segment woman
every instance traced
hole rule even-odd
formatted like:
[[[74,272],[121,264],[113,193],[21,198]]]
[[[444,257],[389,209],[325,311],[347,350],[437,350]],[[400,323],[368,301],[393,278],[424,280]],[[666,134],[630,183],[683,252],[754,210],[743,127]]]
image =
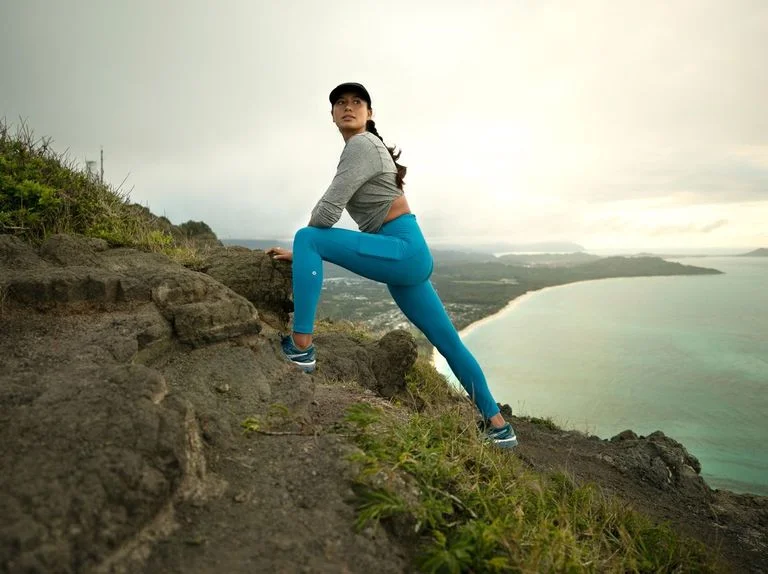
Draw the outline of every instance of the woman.
[[[312,341],[313,324],[322,286],[322,261],[329,261],[370,279],[387,284],[389,291],[404,314],[417,326],[444,357],[484,417],[486,437],[497,445],[508,448],[518,445],[514,431],[503,418],[487,386],[486,380],[478,363],[461,341],[429,279],[433,268],[433,261],[427,245],[403,192],[406,168],[397,163],[400,153],[386,147],[372,120],[371,96],[360,83],[346,83],[338,86],[330,93],[331,115],[346,143],[333,182],[314,208],[308,226],[296,232],[292,252],[276,247],[267,251],[276,259],[292,261],[294,305],[294,332],[282,339],[282,349],[288,360],[311,373],[315,367],[315,351]],[[360,231],[333,228],[345,208],[358,225]]]

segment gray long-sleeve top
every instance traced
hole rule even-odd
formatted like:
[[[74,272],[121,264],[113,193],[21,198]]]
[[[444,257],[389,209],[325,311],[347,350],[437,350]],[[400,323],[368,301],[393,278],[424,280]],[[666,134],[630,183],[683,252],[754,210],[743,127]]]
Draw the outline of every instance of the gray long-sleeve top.
[[[363,132],[352,137],[347,141],[341,155],[336,174],[330,186],[312,210],[309,226],[326,228],[331,227],[338,221],[345,207],[362,232],[375,233],[379,230],[393,201],[404,193],[396,184],[396,167],[390,154],[381,140],[370,132]]]

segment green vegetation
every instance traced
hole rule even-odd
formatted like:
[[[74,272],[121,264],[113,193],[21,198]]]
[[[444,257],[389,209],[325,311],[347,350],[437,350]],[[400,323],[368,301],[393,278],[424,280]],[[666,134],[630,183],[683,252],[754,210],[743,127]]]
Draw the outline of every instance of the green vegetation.
[[[543,427],[550,430],[561,430],[561,428],[555,423],[551,417],[539,418],[541,417],[524,416],[526,417],[520,417],[527,421],[532,423]]]
[[[499,256],[497,260],[510,265],[540,266],[571,266],[593,261],[599,260],[600,256],[583,252],[575,252],[571,253],[535,254],[511,254]]]
[[[243,430],[243,434],[249,434],[247,433],[257,432],[261,429],[262,425],[260,418],[255,416],[248,417],[240,423]]]
[[[341,333],[348,336],[354,340],[361,343],[369,343],[375,341],[375,339],[371,332],[362,324],[346,320],[336,321],[326,318],[317,321],[315,325],[315,336],[327,334]]]
[[[148,251],[163,252],[186,264],[193,264],[197,258],[197,249],[201,242],[208,243],[217,241],[215,235],[205,223],[191,221],[176,228],[167,218],[154,216],[147,208],[129,202],[127,193],[100,182],[94,175],[78,169],[73,161],[53,150],[51,138],[37,138],[24,123],[14,131],[0,118],[0,233],[11,233],[37,244],[53,233],[75,233],[106,240],[111,246],[126,246]]]
[[[289,408],[283,404],[279,403],[275,403],[270,405],[266,413],[262,415],[256,415],[250,416],[243,420],[240,424],[243,434],[247,435],[253,433],[273,433],[272,429],[293,421]]]
[[[183,236],[189,240],[206,240],[217,241],[216,235],[210,227],[203,221],[193,221],[191,220],[181,224],[177,227]]]
[[[717,572],[715,559],[697,542],[682,538],[666,525],[657,525],[618,501],[606,498],[595,486],[576,486],[565,474],[541,475],[529,471],[517,457],[481,442],[474,423],[459,405],[427,413],[386,412],[364,403],[351,406],[346,419],[362,452],[352,457],[360,469],[357,486],[359,527],[381,521],[392,533],[417,546],[418,566],[425,572]]]
[[[439,267],[435,271],[435,282],[442,295],[443,291],[447,289],[452,296],[451,300],[458,302],[477,302],[479,285],[488,285],[490,290],[487,295],[521,292],[580,281],[608,278],[651,276],[721,274],[718,270],[679,264],[656,257],[631,257],[613,256],[575,265],[551,267],[547,266],[524,266],[509,265],[499,262],[451,264]],[[474,281],[470,289],[455,287],[469,280]],[[462,297],[461,291],[466,291]]]
[[[465,401],[469,406],[469,402],[465,394],[460,392],[449,384],[444,376],[439,373],[430,362],[430,357],[420,354],[415,363],[406,377],[406,390],[409,404],[419,410],[439,408],[446,405],[454,405],[460,401]]]

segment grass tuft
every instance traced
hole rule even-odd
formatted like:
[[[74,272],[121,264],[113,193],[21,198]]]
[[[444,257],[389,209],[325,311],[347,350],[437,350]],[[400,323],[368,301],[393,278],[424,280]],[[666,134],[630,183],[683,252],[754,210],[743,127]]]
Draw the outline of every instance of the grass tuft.
[[[426,357],[419,356],[406,376],[406,390],[413,402],[419,410],[426,408],[436,408],[442,405],[453,404],[459,401],[466,402],[465,395],[452,386],[444,376],[438,372]]]
[[[262,429],[262,422],[260,418],[255,416],[251,416],[243,420],[240,425],[243,429],[243,434],[248,434],[253,432],[257,432]]]
[[[523,419],[533,424],[546,428],[550,430],[562,430],[553,420],[551,417],[547,417],[543,418],[530,416],[531,417],[520,417]]]
[[[358,323],[346,320],[334,320],[327,318],[322,318],[315,323],[315,335],[330,334],[342,334],[347,336],[360,343],[370,343],[376,340],[367,327],[362,323]]]
[[[418,546],[419,568],[425,572],[716,572],[714,558],[697,542],[682,538],[666,525],[658,525],[614,499],[606,498],[596,486],[577,486],[566,474],[537,475],[524,466],[515,455],[480,442],[474,422],[458,404],[436,413],[413,413],[407,418],[366,405],[356,405],[348,411],[347,420],[362,451],[354,457],[360,468],[357,485],[359,526],[381,521],[385,525],[400,524],[396,532]]]

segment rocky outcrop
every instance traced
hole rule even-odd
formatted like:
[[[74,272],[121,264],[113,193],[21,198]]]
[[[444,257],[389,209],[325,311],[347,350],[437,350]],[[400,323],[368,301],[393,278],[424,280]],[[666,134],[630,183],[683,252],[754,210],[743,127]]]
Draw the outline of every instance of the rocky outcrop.
[[[129,249],[109,249],[104,241],[69,235],[51,236],[38,250],[12,236],[0,235],[0,461],[0,572],[139,572],[153,548],[179,526],[178,508],[196,508],[222,498],[233,476],[221,471],[223,459],[241,460],[250,449],[243,441],[243,422],[251,429],[277,424],[283,434],[302,434],[316,381],[282,359],[276,337],[262,336],[262,315],[284,321],[290,307],[290,266],[275,262],[262,253],[223,248],[212,251],[206,268],[211,274],[186,269],[163,256]],[[371,388],[396,389],[414,340],[395,335],[364,349]],[[350,533],[348,547],[388,548]],[[328,375],[334,359],[325,354]],[[254,461],[253,473],[266,461]],[[212,275],[240,290],[240,295]],[[342,504],[340,495],[334,495],[334,505]]]
[[[682,444],[666,435],[661,431],[656,431],[645,437],[640,437],[631,430],[627,430],[609,439],[616,445],[610,453],[603,456],[603,460],[617,467],[623,472],[633,474],[661,489],[674,489],[682,494],[695,497],[708,497],[710,490],[700,475],[701,466],[697,458],[690,454]]]
[[[406,392],[405,376],[417,359],[416,343],[411,335],[405,331],[395,329],[376,341],[365,341],[346,334],[335,333],[319,334],[315,339],[318,348],[323,350],[318,356],[318,364],[327,379],[339,381],[354,381],[384,397],[391,398]]]
[[[29,386],[30,376],[19,379],[11,390],[3,384],[0,436],[0,453],[5,471],[0,476],[0,514],[4,519],[0,532],[0,563],[7,572],[83,571],[146,551],[140,542],[152,532],[167,533],[172,527],[172,501],[189,496],[205,496],[219,487],[207,474],[194,413],[188,401],[167,397],[169,388],[160,373],[139,365],[99,366],[88,362],[66,373],[71,377],[67,384],[58,384],[53,372]]]
[[[56,310],[76,311],[117,309],[132,305],[153,303],[171,326],[176,336],[183,342],[197,346],[246,334],[258,333],[261,327],[257,311],[253,305],[206,274],[189,270],[174,264],[162,254],[148,254],[130,249],[106,249],[104,242],[70,235],[54,235],[41,246],[39,257],[19,240],[9,236],[0,236],[0,269],[4,269],[5,305],[33,308],[39,311]],[[13,262],[23,262],[24,268],[19,269]]]
[[[122,563],[124,571],[145,556],[151,543],[174,528],[173,507],[177,501],[211,496],[221,491],[221,481],[208,474],[194,403],[175,391],[172,382],[161,371],[138,361],[163,344],[167,352],[175,339],[171,327],[157,309],[147,304],[136,309],[98,313],[34,313],[6,310],[1,318],[0,355],[0,455],[4,463],[0,475],[0,565],[8,572],[75,572]]]
[[[289,313],[293,311],[291,275],[291,265],[281,261],[275,261],[260,250],[252,250],[242,247],[233,246],[216,248],[206,251],[205,258],[198,268],[235,292],[243,296],[255,305],[262,314],[271,315],[279,326],[288,325]]]

